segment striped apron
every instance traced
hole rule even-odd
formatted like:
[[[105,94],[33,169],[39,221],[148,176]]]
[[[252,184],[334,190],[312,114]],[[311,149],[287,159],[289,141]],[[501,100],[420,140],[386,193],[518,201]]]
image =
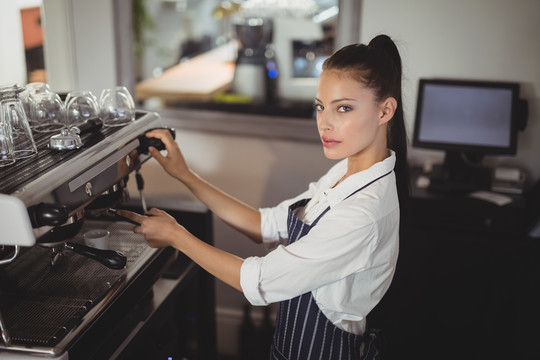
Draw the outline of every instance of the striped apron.
[[[340,329],[331,323],[321,311],[315,301],[311,292],[307,292],[297,297],[280,303],[270,356],[270,360],[289,360],[318,359],[322,360],[343,359],[357,360],[361,359],[376,359],[378,355],[378,350],[375,345],[381,340],[376,337],[378,331],[369,331],[363,336],[350,333]],[[289,245],[307,234],[330,208],[326,208],[311,225],[304,224],[294,213],[295,209],[306,206],[310,199],[304,199],[290,205],[288,215],[288,233]],[[352,193],[349,197],[390,173],[387,173]],[[362,357],[362,347],[364,353]]]

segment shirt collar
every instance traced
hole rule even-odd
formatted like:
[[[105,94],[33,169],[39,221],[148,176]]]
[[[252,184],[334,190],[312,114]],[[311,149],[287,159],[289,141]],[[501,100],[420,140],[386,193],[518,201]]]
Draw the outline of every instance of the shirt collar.
[[[329,175],[327,184],[327,189],[325,193],[330,206],[332,206],[340,202],[352,193],[376,179],[386,174],[394,169],[396,159],[394,150],[389,150],[391,155],[381,161],[376,163],[367,169],[354,174],[348,177],[334,188],[331,187],[344,176],[347,170],[347,160],[345,159],[338,164]]]

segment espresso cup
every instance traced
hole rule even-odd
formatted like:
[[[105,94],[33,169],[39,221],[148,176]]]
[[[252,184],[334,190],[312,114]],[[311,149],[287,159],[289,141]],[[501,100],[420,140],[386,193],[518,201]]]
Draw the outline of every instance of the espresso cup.
[[[103,229],[93,229],[88,231],[83,234],[85,245],[95,248],[105,250],[109,249],[109,245],[110,231]]]
[[[80,125],[90,118],[98,117],[99,113],[98,99],[89,91],[77,91],[68,93],[65,103],[66,105],[66,119],[68,126]]]
[[[39,132],[53,132],[57,133],[67,125],[65,107],[59,95],[55,93],[42,93],[36,95],[33,97],[31,117],[34,131]]]
[[[100,99],[100,116],[105,126],[124,126],[135,120],[135,107],[133,99],[128,89],[124,85],[112,88],[104,89],[101,94]]]

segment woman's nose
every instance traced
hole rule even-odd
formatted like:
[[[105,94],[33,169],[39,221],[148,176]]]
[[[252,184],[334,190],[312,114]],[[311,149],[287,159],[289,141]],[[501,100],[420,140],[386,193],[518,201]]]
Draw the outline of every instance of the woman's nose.
[[[326,113],[323,112],[325,111],[321,111],[317,113],[317,121],[319,130],[327,130],[331,128],[331,123],[329,118]]]

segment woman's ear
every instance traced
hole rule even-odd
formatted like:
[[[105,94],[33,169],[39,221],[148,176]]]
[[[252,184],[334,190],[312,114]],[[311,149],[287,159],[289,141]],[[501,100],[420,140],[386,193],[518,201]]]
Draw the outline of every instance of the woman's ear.
[[[379,124],[380,125],[384,124],[391,120],[394,114],[397,107],[397,103],[396,99],[392,97],[387,97],[381,104],[381,111],[380,115]]]

